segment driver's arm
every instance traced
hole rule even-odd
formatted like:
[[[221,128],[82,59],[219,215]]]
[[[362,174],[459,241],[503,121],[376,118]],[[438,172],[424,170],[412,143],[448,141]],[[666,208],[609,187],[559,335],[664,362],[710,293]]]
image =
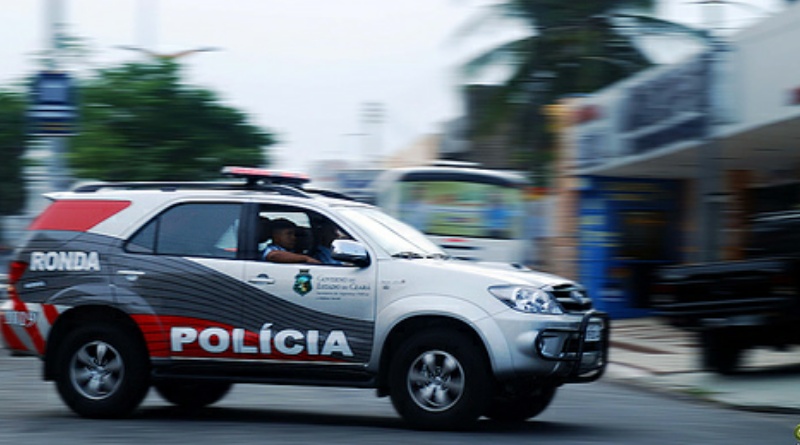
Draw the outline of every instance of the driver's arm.
[[[307,255],[290,252],[289,251],[273,250],[268,253],[265,258],[268,262],[283,263],[303,263],[322,264],[318,260]]]

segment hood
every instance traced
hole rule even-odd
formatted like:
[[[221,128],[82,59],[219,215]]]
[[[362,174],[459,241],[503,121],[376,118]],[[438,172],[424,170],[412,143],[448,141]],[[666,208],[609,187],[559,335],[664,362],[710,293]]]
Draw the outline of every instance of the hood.
[[[533,270],[524,266],[509,263],[489,262],[476,262],[457,260],[416,259],[408,261],[423,263],[428,267],[438,269],[446,276],[452,277],[456,275],[468,274],[477,278],[481,277],[489,285],[513,284],[530,285],[538,287],[547,286],[554,286],[568,284],[577,286],[578,283],[560,276]]]

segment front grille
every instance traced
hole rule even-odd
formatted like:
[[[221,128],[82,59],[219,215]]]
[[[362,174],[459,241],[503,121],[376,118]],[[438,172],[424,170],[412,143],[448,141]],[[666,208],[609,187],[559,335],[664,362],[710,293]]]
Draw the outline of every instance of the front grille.
[[[584,312],[592,308],[592,302],[585,290],[570,284],[566,284],[553,287],[553,294],[563,309],[567,312]]]
[[[564,353],[577,353],[579,350],[579,339],[576,335],[575,337],[568,338],[564,345],[563,350]],[[595,352],[600,352],[602,349],[602,344],[599,340],[595,342],[585,342],[582,350],[584,353]]]

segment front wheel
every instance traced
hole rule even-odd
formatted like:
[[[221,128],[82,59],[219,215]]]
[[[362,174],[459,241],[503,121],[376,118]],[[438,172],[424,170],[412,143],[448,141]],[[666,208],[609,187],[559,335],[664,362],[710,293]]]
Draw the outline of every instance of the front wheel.
[[[159,395],[169,402],[184,409],[192,409],[201,408],[215,403],[220,400],[230,391],[232,384],[224,382],[176,381],[170,380],[155,383],[155,388]]]
[[[514,394],[494,397],[487,411],[486,416],[493,420],[500,422],[521,422],[541,414],[551,404],[556,392],[556,387],[550,386],[544,386],[519,394]]]
[[[392,403],[400,415],[414,427],[422,429],[462,429],[470,427],[482,413],[488,399],[489,378],[488,365],[479,351],[481,347],[462,334],[447,330],[433,330],[415,335],[400,347],[394,357],[389,379]]]
[[[73,411],[82,416],[92,418],[113,418],[125,416],[131,412],[141,403],[149,388],[149,363],[147,353],[141,342],[127,331],[106,323],[95,323],[81,326],[69,334],[56,355],[56,385],[61,398]]]

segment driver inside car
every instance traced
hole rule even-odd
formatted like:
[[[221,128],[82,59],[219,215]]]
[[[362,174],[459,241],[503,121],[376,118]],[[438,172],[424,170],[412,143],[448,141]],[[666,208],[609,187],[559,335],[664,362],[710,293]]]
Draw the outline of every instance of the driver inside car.
[[[296,232],[297,228],[296,224],[289,220],[284,218],[280,218],[272,221],[272,237],[271,241],[264,250],[263,257],[264,261],[279,263],[302,263],[321,264],[320,261],[310,256],[293,252],[297,243],[297,237]]]

